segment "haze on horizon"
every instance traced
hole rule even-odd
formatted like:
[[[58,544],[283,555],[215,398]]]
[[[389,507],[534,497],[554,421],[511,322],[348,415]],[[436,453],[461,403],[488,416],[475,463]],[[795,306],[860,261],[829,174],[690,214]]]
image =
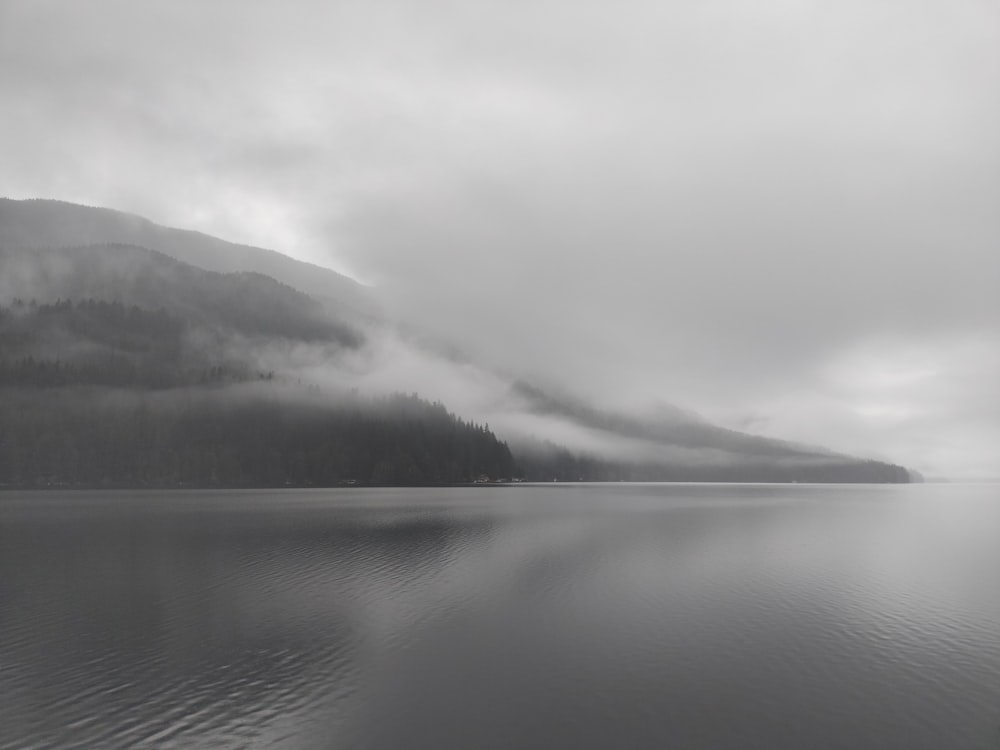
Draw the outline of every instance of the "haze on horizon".
[[[455,341],[486,362],[569,388],[601,403],[637,408],[659,401],[673,402],[726,426],[903,463],[930,475],[1000,476],[1000,153],[1000,8],[978,0],[710,3],[484,2],[92,2],[0,0],[0,196],[45,197],[116,208],[331,266],[364,281],[399,315]]]

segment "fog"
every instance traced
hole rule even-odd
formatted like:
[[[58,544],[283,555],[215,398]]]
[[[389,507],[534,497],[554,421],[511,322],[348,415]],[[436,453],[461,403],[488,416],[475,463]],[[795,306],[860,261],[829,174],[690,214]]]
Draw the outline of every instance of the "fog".
[[[375,342],[353,366],[374,385],[418,391],[460,412],[478,410],[500,428],[509,405],[492,403],[508,377],[553,384],[604,405],[638,410],[663,401],[690,408],[718,424],[908,464],[929,475],[1000,476],[1000,252],[1000,141],[1000,9],[979,0],[711,3],[482,2],[466,3],[30,2],[0,1],[0,196],[56,198],[136,212],[159,222],[279,250],[347,273],[368,284],[398,318],[464,350],[473,366],[423,356],[403,338]]]

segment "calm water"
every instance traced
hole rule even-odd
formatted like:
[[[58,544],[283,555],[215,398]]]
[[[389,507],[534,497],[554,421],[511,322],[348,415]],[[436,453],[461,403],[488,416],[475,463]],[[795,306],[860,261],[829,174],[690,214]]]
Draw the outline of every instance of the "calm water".
[[[459,748],[851,749],[1000,749],[1000,487],[931,485],[907,487],[593,485],[459,489],[253,492],[0,494],[0,748]]]

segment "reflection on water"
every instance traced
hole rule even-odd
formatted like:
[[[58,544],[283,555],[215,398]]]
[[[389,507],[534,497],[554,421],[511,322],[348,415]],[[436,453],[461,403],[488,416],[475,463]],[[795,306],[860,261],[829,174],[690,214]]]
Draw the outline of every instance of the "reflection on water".
[[[843,487],[795,486],[590,485],[456,489],[179,493],[3,493],[0,503],[0,747],[581,748],[990,748],[1000,746],[1000,520],[999,488],[986,486]]]

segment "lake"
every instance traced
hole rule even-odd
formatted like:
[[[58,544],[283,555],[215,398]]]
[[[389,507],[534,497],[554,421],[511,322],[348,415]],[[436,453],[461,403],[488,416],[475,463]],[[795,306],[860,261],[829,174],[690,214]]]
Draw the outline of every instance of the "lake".
[[[813,749],[1000,749],[1000,486],[982,485],[849,486],[612,484],[298,491],[0,493],[0,748],[488,748]]]

